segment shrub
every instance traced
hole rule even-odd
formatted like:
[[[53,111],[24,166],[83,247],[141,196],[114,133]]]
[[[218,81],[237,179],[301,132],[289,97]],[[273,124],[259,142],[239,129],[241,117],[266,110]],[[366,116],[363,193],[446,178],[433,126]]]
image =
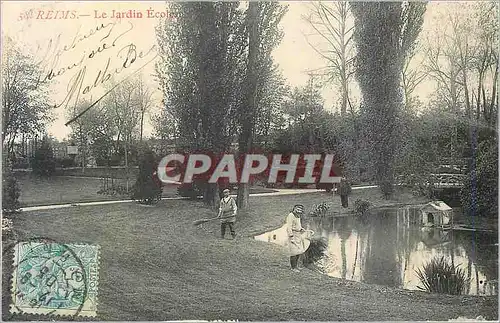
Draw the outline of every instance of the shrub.
[[[117,183],[113,183],[113,184],[107,187],[102,187],[98,192],[97,190],[97,194],[105,195],[118,196],[129,196],[130,194],[130,188],[128,191],[126,185],[121,184]],[[133,186],[132,189],[132,193],[134,189],[134,187]]]
[[[57,158],[56,157],[55,162],[57,166],[62,168],[75,167],[76,165],[74,159],[69,157],[64,157],[66,158]]]
[[[473,216],[477,215],[489,217],[498,217],[498,148],[495,140],[480,143],[478,150],[477,163],[475,169],[475,177],[472,172],[465,178],[464,185],[461,191],[461,202],[466,214]]]
[[[371,206],[371,203],[368,201],[360,199],[357,199],[354,204],[354,208],[356,213],[356,215],[365,215]]]
[[[16,212],[20,207],[19,199],[20,195],[20,189],[17,180],[14,175],[10,167],[5,167],[3,172],[2,181],[2,188],[3,192],[2,197],[2,208],[5,213],[9,213]]]
[[[30,168],[30,159],[27,157],[18,157],[13,160],[12,169],[26,169]]]
[[[194,178],[191,183],[183,183],[177,187],[177,195],[184,197],[188,197],[193,200],[196,200],[200,196],[204,196],[208,184],[206,179],[200,178]],[[221,183],[219,186],[220,189],[231,186],[228,184]]]
[[[16,242],[17,240],[17,235],[14,229],[12,219],[10,219],[6,217],[2,217],[2,240],[4,248],[8,245],[9,245]]]
[[[320,260],[324,255],[327,249],[328,243],[327,245],[327,241],[325,238],[321,237],[322,238],[314,238],[310,240],[310,244],[309,248],[305,251],[303,258],[303,262],[305,266],[310,265]]]
[[[140,157],[139,172],[133,190],[132,198],[137,201],[144,204],[152,204],[157,201],[158,201],[161,196],[162,191],[161,184],[156,174],[157,168],[156,158],[154,154],[150,149],[144,148]]]
[[[12,219],[6,218],[2,218],[2,233],[4,233],[12,231],[13,226],[13,222]]]
[[[424,288],[419,286],[418,288],[425,290],[429,292],[446,294],[459,295],[463,293],[469,282],[469,281],[466,277],[465,271],[457,266],[454,266],[450,263],[446,261],[444,257],[438,258],[436,257],[428,263],[424,265],[422,270],[418,269],[416,273],[419,279],[424,286]]]
[[[180,196],[184,197],[188,197],[191,199],[195,200],[199,196],[203,195],[203,191],[194,183],[184,183],[180,185],[179,185],[177,189],[177,194]]]
[[[34,174],[40,176],[44,177],[48,177],[52,176],[55,172],[56,168],[56,162],[53,153],[52,149],[48,141],[44,139],[41,144],[40,148],[36,150],[33,158],[31,163]]]
[[[311,217],[322,217],[326,216],[328,209],[329,211],[330,206],[328,203],[324,202],[322,202],[314,207],[313,211],[310,214]]]

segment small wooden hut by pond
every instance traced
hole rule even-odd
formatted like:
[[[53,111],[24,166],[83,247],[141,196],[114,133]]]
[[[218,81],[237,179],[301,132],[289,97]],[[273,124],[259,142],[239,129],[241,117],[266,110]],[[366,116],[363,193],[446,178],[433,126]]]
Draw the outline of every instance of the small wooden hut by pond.
[[[421,225],[428,227],[446,227],[451,225],[453,220],[453,212],[452,208],[445,203],[441,201],[433,201],[428,203],[421,208]]]

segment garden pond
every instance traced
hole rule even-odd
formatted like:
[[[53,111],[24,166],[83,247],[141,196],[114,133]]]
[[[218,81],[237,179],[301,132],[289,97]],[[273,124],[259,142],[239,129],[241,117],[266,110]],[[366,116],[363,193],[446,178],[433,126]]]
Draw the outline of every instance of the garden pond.
[[[421,214],[418,208],[414,207],[376,209],[363,219],[352,216],[312,218],[303,221],[303,227],[315,231],[315,235],[326,238],[327,248],[324,258],[319,263],[325,273],[330,276],[372,284],[384,285],[412,290],[417,290],[423,286],[418,278],[417,270],[422,270],[424,265],[437,257],[444,257],[446,261],[461,268],[470,282],[465,289],[465,294],[474,295],[498,295],[498,232],[456,230],[445,230],[434,228],[424,228],[419,221]],[[283,227],[254,237],[258,240],[285,245],[287,238],[286,231]],[[454,209],[454,213],[461,211]]]

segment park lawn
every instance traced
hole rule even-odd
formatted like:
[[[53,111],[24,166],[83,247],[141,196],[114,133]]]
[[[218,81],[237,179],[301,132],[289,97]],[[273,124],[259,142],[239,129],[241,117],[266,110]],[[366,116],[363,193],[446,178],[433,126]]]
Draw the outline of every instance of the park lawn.
[[[437,295],[340,280],[305,269],[300,273],[290,272],[286,251],[279,246],[253,240],[251,234],[264,228],[280,225],[293,203],[303,203],[309,211],[311,206],[320,202],[331,200],[331,195],[314,193],[308,194],[250,198],[252,210],[240,213],[237,225],[238,239],[234,240],[219,240],[219,223],[211,223],[196,227],[191,224],[194,220],[213,216],[214,212],[204,207],[201,202],[178,200],[162,201],[152,208],[134,204],[123,204],[100,206],[82,206],[66,209],[22,213],[13,220],[20,239],[39,236],[51,238],[62,243],[88,243],[100,245],[100,255],[98,320],[171,320],[188,319],[264,321],[293,320],[335,321],[350,320],[446,320],[460,316],[472,318],[482,315],[491,320],[498,318],[498,297],[455,296]],[[31,319],[50,320],[46,317],[9,316],[7,306],[10,302],[5,273],[11,271],[11,258],[4,255],[3,318],[14,320]],[[354,195],[363,193],[357,190]]]
[[[102,195],[97,193],[102,185],[100,178],[87,178],[55,177],[47,179],[28,176],[24,176],[18,177],[18,181],[21,192],[19,200],[22,207],[40,205],[61,204],[77,202],[104,201],[109,200],[124,199],[129,197],[122,198],[115,196],[110,196]]]
[[[55,176],[51,178],[39,178],[23,174],[24,175],[17,175],[19,186],[21,191],[20,200],[21,207],[44,205],[86,202],[120,200],[127,200],[131,197],[127,195],[105,195],[96,193],[102,188],[102,179],[95,177],[87,177]],[[177,197],[177,186],[168,184],[163,186],[163,190],[162,197],[166,198],[173,197]],[[251,188],[251,193],[260,193],[273,192],[276,190],[258,187]],[[125,186],[125,180],[121,179],[115,179],[114,182]],[[128,182],[131,186],[135,183],[135,179]]]

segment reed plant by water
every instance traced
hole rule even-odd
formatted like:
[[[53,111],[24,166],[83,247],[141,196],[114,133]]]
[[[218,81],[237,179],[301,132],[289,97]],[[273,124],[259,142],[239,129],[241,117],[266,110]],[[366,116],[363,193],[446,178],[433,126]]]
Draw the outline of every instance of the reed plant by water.
[[[327,249],[327,242],[326,238],[322,237],[318,237],[310,240],[310,245],[309,247],[304,254],[304,256],[303,261],[304,265],[309,265],[313,264],[321,259],[324,255]]]
[[[429,292],[445,294],[460,295],[465,291],[468,284],[469,284],[469,280],[466,276],[465,271],[458,267],[450,263],[443,257],[436,257],[423,266],[422,270],[420,269],[416,270],[416,273],[420,281],[424,287],[417,286],[421,289]]]

